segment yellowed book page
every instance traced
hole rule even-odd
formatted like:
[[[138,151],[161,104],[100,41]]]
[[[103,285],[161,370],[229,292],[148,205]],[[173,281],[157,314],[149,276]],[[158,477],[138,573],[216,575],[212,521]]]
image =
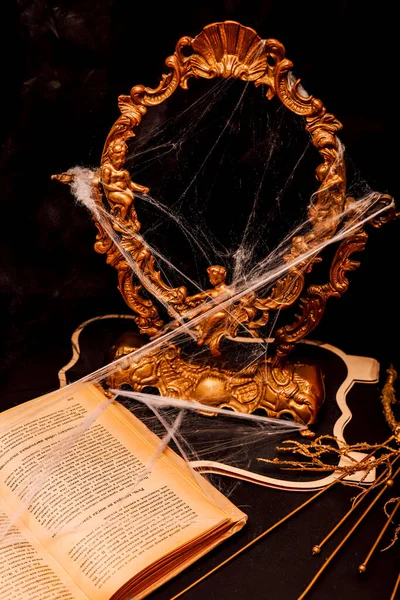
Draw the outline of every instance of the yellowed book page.
[[[90,599],[106,600],[130,578],[171,551],[230,519],[229,509],[234,507],[227,500],[221,509],[210,499],[213,488],[206,483],[208,498],[185,465],[174,460],[175,454],[169,451],[158,458],[147,473],[146,468],[154,458],[156,445],[152,436],[145,436],[146,429],[138,422],[138,431],[134,426],[134,417],[128,421],[118,408],[105,407],[106,398],[95,386],[73,387],[28,403],[24,415],[20,407],[0,415],[0,483],[2,495],[42,544],[73,578]],[[246,517],[236,508],[238,517]]]
[[[5,600],[88,600],[87,596],[75,585],[71,578],[45,550],[32,535],[30,531],[19,521],[11,526],[9,514],[10,509],[0,497],[0,599]]]
[[[239,509],[225,496],[220,492],[203,477],[198,474],[194,469],[190,468],[186,461],[182,457],[177,455],[173,450],[168,447],[164,449],[164,458],[168,458],[172,465],[187,477],[188,485],[198,487],[206,498],[223,510],[230,519],[234,521],[246,521],[248,516]],[[116,402],[110,405],[110,410],[117,415],[124,425],[137,435],[139,435],[151,445],[159,443],[159,438],[154,434],[126,408],[119,403]]]

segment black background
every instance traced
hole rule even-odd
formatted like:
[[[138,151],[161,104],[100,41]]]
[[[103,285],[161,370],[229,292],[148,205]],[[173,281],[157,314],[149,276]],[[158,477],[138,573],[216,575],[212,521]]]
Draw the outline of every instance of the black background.
[[[125,0],[39,1],[22,0],[4,5],[2,42],[1,196],[2,222],[0,242],[1,280],[2,406],[6,407],[57,387],[56,372],[70,357],[69,336],[82,320],[109,312],[127,312],[116,288],[116,275],[93,250],[95,230],[86,213],[72,202],[69,190],[50,180],[50,174],[62,172],[75,165],[98,166],[105,137],[118,113],[116,97],[138,83],[155,86],[164,70],[163,62],[181,35],[196,35],[207,23],[231,18],[256,29],[261,36],[280,39],[308,91],[321,99],[345,126],[340,136],[357,167],[372,188],[396,196],[398,171],[397,126],[397,41],[395,3],[333,2],[293,2],[228,0],[211,2],[141,2]],[[384,369],[391,361],[399,366],[397,296],[399,223],[395,222],[372,233],[359,270],[352,274],[350,291],[339,301],[331,301],[323,321],[313,337],[335,345],[350,353],[376,357]],[[336,598],[341,592],[332,588],[314,597]],[[259,588],[259,594],[248,597],[281,598]],[[230,598],[219,589],[218,597]],[[239,591],[235,597],[246,597]]]

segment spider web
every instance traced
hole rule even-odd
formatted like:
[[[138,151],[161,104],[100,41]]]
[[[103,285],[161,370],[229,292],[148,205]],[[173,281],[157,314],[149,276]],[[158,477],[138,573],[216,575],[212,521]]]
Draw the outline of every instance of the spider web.
[[[308,210],[317,188],[314,172],[321,160],[304,129],[304,120],[289,112],[276,101],[270,103],[265,98],[265,88],[223,79],[214,83],[194,82],[189,92],[176,93],[168,102],[151,109],[130,144],[130,154],[126,165],[134,182],[150,187],[150,194],[136,194],[135,206],[142,226],[139,235],[125,230],[124,235],[139,236],[153,253],[165,281],[171,286],[184,285],[193,293],[208,291],[206,267],[218,264],[226,267],[232,292],[231,297],[205,303],[206,313],[194,313],[188,318],[181,318],[167,302],[160,308],[167,323],[158,336],[143,347],[72,384],[55,401],[55,411],[76,386],[103,383],[119,369],[153,352],[168,348],[171,343],[179,347],[188,363],[211,360],[207,347],[198,348],[195,325],[220,310],[229,311],[233,303],[253,292],[267,294],[276,281],[295,266],[311,260],[317,252],[349,235],[382,211],[377,194],[355,173],[347,188],[357,197],[337,219],[337,232],[329,241],[322,237],[313,247],[291,261],[286,260],[294,238],[312,231]],[[176,407],[176,399],[161,398],[152,391],[128,396],[120,389],[118,400],[160,436],[160,447],[146,469],[150,470],[169,443],[188,461],[212,456],[215,461],[221,456],[232,465],[248,466],[256,452],[266,451],[282,437],[299,432],[298,424],[259,415],[240,415],[224,409],[214,418],[198,414],[198,405],[188,402]],[[20,491],[27,509],[77,442],[89,432],[112,398],[92,414],[85,415],[66,438],[40,461]],[[113,216],[93,202],[90,185],[95,171],[76,167],[70,170],[76,177],[72,189],[76,199],[86,207],[100,223],[131,266],[133,275],[151,292],[152,286],[121,244],[121,236],[113,229]],[[252,344],[246,327],[242,327],[240,340],[226,340],[225,352],[238,375],[269,356],[270,341],[279,322],[278,311],[261,338]],[[0,537],[8,545],[13,525],[21,515],[21,510],[6,525]],[[235,484],[225,480],[216,484],[229,496]],[[8,435],[19,419],[16,423],[2,425],[2,435]],[[129,488],[137,488],[140,480],[132,480]]]

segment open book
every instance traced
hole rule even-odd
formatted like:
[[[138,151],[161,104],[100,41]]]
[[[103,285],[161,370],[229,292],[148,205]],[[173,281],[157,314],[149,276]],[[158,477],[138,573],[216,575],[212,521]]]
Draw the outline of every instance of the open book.
[[[156,455],[161,440],[119,403],[109,401],[98,386],[76,384],[4,412],[0,416],[0,598],[10,600],[97,600],[142,598],[245,525],[247,517],[200,475],[194,474],[184,460],[169,448]]]

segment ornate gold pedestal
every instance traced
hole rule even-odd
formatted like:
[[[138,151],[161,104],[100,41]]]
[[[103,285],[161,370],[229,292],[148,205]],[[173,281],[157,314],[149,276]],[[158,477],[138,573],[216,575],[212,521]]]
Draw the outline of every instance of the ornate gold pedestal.
[[[269,417],[289,417],[300,424],[311,425],[316,422],[318,412],[324,397],[324,386],[321,371],[316,366],[299,363],[287,362],[279,368],[274,368],[270,360],[260,360],[239,371],[224,365],[217,359],[210,358],[207,362],[196,362],[182,358],[180,348],[170,344],[167,349],[150,353],[137,361],[131,362],[128,367],[118,370],[109,378],[108,383],[113,389],[128,386],[134,391],[144,391],[149,388],[155,388],[163,396],[195,401],[220,408],[229,408],[239,412],[251,413],[258,409],[263,409]],[[112,358],[119,358],[145,345],[146,341],[138,334],[125,334],[118,341],[112,353]],[[305,430],[301,433],[306,436],[313,435],[311,431]]]

